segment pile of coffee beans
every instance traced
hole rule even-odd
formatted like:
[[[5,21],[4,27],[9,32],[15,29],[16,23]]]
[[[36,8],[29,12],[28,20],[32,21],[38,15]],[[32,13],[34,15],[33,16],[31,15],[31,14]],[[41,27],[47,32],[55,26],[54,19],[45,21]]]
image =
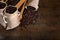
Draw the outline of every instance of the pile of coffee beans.
[[[1,9],[5,8],[6,4],[1,2],[0,3],[0,9]]]
[[[34,11],[30,9],[31,10],[25,9],[23,15],[23,17],[21,21],[21,26],[23,26],[21,27],[26,26],[33,23],[33,21],[36,21],[38,17],[38,11]]]
[[[12,6],[8,6],[7,8],[6,6],[6,13],[10,13],[10,14],[14,13],[17,9],[17,8]]]
[[[9,0],[5,3],[7,3],[7,5],[11,5],[15,6],[20,0]]]

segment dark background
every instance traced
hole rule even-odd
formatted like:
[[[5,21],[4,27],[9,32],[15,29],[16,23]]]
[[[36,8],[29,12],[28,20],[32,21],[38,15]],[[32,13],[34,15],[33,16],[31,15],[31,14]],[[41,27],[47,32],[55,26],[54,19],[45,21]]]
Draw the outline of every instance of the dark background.
[[[38,14],[39,14],[39,18],[38,18],[37,22],[36,22],[33,24],[28,25],[26,29],[24,27],[22,31],[21,28],[22,27],[19,27],[14,30],[6,31],[1,25],[0,28],[0,40],[60,40],[60,0],[40,0]]]

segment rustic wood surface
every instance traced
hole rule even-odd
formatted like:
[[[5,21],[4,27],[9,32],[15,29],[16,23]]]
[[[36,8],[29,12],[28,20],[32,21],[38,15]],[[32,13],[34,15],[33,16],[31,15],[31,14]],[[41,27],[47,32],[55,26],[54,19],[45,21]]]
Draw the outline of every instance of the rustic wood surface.
[[[0,39],[5,40],[5,39],[8,40],[60,40],[60,0],[40,0],[39,8],[38,13],[39,11],[39,17],[37,21],[38,22],[36,22],[32,24],[28,25],[26,29],[24,27],[22,31],[21,28],[22,27],[18,27],[14,30],[6,31],[1,25],[0,28]]]

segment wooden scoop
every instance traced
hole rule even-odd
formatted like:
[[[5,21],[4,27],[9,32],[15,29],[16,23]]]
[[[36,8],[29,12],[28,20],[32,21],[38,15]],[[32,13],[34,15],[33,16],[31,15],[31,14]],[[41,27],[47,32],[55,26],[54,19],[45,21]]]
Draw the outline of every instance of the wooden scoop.
[[[22,4],[24,3],[24,4],[21,11],[18,19],[21,20],[22,18],[22,16],[24,9],[26,2],[26,0],[20,0],[17,4],[16,6],[18,10],[20,6],[21,7]]]

